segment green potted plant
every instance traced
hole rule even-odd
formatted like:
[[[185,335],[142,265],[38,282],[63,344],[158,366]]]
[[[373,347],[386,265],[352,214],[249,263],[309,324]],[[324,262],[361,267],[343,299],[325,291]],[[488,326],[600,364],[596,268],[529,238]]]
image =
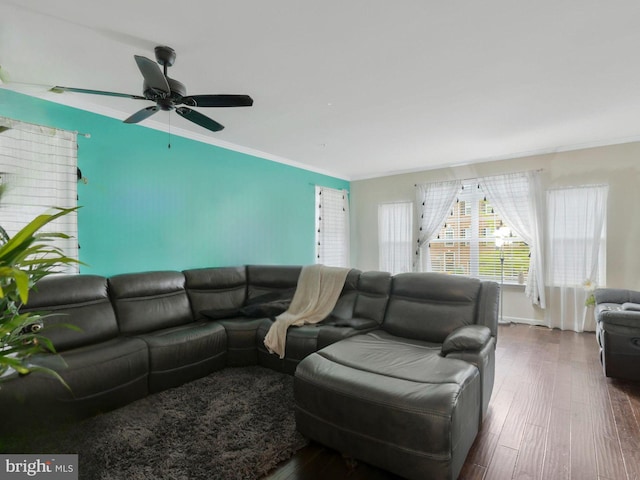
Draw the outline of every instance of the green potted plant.
[[[66,256],[61,250],[50,243],[53,238],[70,238],[62,233],[40,233],[41,228],[60,217],[73,212],[75,208],[59,209],[55,212],[39,215],[12,237],[0,226],[0,382],[19,374],[26,374],[32,371],[43,371],[55,376],[62,380],[56,372],[50,369],[33,365],[30,360],[34,354],[45,351],[55,352],[54,347],[49,339],[41,334],[42,314],[30,312],[20,312],[20,307],[28,303],[29,293],[37,281],[52,273],[59,271],[61,266],[79,263],[76,259]],[[4,189],[0,185],[0,198]]]

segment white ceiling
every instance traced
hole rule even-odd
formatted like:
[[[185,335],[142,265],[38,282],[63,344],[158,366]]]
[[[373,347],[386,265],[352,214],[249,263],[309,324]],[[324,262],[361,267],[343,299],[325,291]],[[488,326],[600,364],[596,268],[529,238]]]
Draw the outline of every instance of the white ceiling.
[[[84,0],[0,0],[0,65],[11,81],[3,87],[123,119],[150,104],[145,101],[69,93],[55,94],[29,84],[58,85],[141,94],[142,78],[133,58],[134,53],[154,59],[153,46],[164,44],[177,50],[177,60],[169,74],[187,85],[189,94],[222,93],[250,94],[255,101],[253,108],[199,109],[227,127],[219,133],[209,132],[171,113],[160,112],[142,124],[166,130],[170,114],[172,132],[353,180],[395,173],[591,146],[640,140],[640,2],[636,0],[538,0],[530,2],[510,0],[325,0],[316,3],[309,0],[192,0],[181,2],[162,0],[111,0],[107,2]]]

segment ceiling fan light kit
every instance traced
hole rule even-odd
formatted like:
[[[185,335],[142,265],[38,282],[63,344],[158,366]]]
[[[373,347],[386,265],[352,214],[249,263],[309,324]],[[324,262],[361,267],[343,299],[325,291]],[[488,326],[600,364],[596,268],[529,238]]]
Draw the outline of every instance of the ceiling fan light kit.
[[[156,46],[155,50],[156,62],[142,56],[134,55],[136,63],[143,77],[143,96],[105,91],[59,86],[52,87],[51,91],[57,93],[70,92],[110,96],[153,101],[156,105],[145,107],[124,120],[125,123],[137,123],[149,117],[158,111],[170,111],[174,110],[182,117],[208,130],[216,132],[222,130],[224,126],[212,119],[188,107],[245,107],[252,106],[253,100],[249,95],[219,94],[187,95],[185,85],[167,75],[167,69],[175,63],[176,53],[170,46]]]

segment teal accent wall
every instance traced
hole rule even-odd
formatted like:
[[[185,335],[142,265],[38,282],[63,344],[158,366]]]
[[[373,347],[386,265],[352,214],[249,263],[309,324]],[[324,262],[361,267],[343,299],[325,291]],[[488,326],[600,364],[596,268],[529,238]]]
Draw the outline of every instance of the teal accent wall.
[[[162,269],[178,270],[201,267],[252,264],[309,264],[314,262],[314,184],[336,188],[350,188],[347,181],[177,136],[171,136],[171,149],[167,148],[169,134],[140,126],[124,124],[119,120],[0,89],[0,115],[38,124],[90,133],[92,138],[78,137],[78,163],[89,184],[78,184],[80,210],[78,216],[80,259],[88,265],[80,271],[104,275]]]

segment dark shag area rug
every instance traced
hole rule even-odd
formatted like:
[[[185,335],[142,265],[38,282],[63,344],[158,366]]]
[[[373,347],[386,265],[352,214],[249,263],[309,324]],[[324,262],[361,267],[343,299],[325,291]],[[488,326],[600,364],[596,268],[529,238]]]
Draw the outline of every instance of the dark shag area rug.
[[[32,439],[19,447],[22,453],[79,453],[79,475],[81,479],[94,480],[244,480],[261,478],[308,443],[295,428],[293,389],[293,377],[260,366],[225,369],[179,387],[151,395],[119,409],[90,418],[65,429]]]

